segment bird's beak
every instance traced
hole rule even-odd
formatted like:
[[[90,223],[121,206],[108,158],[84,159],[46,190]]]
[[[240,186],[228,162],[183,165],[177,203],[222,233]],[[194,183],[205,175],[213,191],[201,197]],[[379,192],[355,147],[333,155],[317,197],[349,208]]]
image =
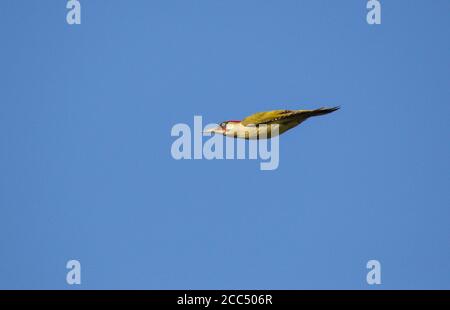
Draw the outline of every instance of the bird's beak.
[[[224,132],[223,128],[219,126],[217,127],[211,128],[203,131],[203,134],[210,135],[213,133],[218,134],[223,134]]]

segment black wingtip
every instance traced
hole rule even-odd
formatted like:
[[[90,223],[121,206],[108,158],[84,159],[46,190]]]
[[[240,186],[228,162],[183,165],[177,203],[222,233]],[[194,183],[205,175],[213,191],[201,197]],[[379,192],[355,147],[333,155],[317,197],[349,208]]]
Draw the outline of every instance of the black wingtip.
[[[340,109],[342,107],[340,106],[335,106],[337,107],[327,108],[322,108],[318,110],[321,111],[325,114],[331,113],[336,111]]]
[[[316,116],[325,115],[331,113],[340,109],[340,106],[335,106],[337,107],[327,108],[323,107],[315,110],[313,110],[309,112],[308,113],[309,116]]]
[[[341,106],[337,106],[335,107],[329,108],[330,112],[333,112],[338,110],[342,107]]]

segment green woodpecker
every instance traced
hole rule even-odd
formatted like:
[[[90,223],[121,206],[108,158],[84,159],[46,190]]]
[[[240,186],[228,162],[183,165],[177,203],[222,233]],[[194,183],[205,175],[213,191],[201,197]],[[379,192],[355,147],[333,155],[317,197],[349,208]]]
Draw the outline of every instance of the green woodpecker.
[[[214,133],[236,138],[253,139],[261,139],[274,137],[285,132],[290,129],[295,127],[310,117],[324,115],[335,111],[339,109],[339,107],[334,107],[332,108],[321,108],[313,110],[276,110],[256,113],[247,117],[241,121],[234,120],[222,122],[218,127],[205,131],[205,133]]]

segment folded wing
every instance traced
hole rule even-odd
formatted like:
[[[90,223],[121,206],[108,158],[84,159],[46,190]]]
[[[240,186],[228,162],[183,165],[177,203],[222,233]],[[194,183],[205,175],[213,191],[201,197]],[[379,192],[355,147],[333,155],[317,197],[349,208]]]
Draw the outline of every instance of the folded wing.
[[[276,110],[256,113],[246,118],[241,122],[244,126],[265,124],[278,123],[283,123],[287,122],[296,121],[301,122],[308,118],[312,116],[316,116],[323,115],[333,112],[339,109],[339,107],[334,107],[332,108],[321,108],[313,110]]]

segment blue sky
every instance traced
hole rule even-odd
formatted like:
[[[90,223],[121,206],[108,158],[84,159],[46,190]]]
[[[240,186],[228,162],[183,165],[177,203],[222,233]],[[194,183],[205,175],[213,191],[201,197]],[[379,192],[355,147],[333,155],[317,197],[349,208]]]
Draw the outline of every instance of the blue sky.
[[[382,25],[370,26],[366,23],[366,0],[337,1],[299,0],[162,1],[82,0],[82,25],[69,26],[66,22],[66,0],[29,1],[3,0],[0,7],[0,288],[63,289],[450,289],[450,146],[449,142],[450,92],[450,1],[382,1]],[[309,121],[280,137],[280,165],[276,171],[261,171],[257,160],[174,160],[171,156],[171,127],[178,123],[192,124],[194,115],[202,115],[206,123],[242,118],[254,112],[275,109],[295,109],[342,105],[341,111]],[[66,261],[78,259],[82,267],[82,285],[77,287],[66,284]],[[366,262],[372,259],[381,261],[382,285],[376,287],[366,284]]]

